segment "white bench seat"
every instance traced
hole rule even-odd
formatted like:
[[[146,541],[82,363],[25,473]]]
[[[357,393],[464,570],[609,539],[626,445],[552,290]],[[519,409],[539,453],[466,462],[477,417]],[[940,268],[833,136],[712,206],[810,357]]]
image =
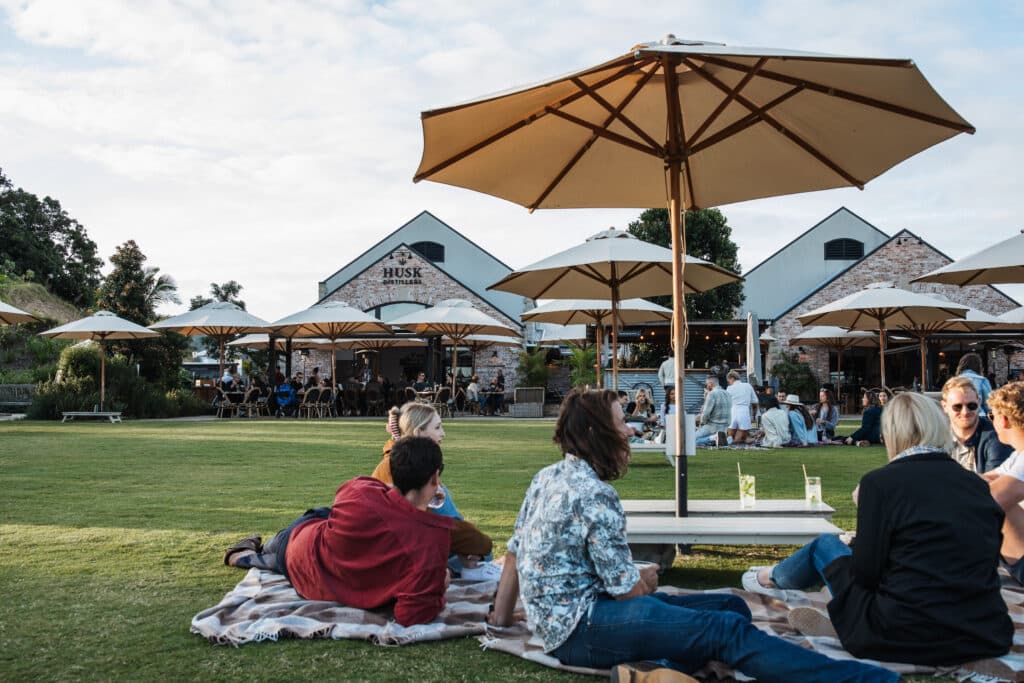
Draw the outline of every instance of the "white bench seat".
[[[822,517],[798,516],[765,516],[755,517],[733,516],[679,518],[666,516],[627,516],[627,539],[630,544],[654,544],[791,545],[802,545],[822,534],[839,534],[843,531]]]
[[[62,423],[72,421],[76,418],[82,418],[105,419],[112,423],[121,423],[121,411],[62,411]]]
[[[801,516],[818,517],[830,520],[835,511],[832,507],[824,503],[808,506],[803,499],[758,499],[753,507],[740,508],[738,497],[733,499],[706,500],[689,499],[687,507],[690,517],[742,516],[747,517],[776,516]],[[622,504],[627,516],[674,516],[677,502],[672,499],[622,499]]]

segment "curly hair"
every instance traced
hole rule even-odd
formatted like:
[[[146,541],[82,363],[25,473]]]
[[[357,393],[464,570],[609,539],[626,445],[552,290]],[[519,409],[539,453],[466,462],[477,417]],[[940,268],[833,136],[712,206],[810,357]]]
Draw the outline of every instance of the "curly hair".
[[[616,392],[609,390],[588,390],[576,387],[563,400],[552,442],[558,444],[564,454],[571,454],[589,463],[601,480],[608,481],[620,478],[627,472],[630,449],[627,437],[616,427],[613,410],[621,410]]]
[[[991,393],[988,398],[989,413],[995,413],[1006,416],[1014,428],[1024,429],[1024,381],[1015,381],[1007,384]]]

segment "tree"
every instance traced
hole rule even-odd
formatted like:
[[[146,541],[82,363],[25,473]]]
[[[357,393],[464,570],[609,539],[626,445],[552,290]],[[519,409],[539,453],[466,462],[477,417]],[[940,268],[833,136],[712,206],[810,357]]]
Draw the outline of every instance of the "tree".
[[[243,286],[233,279],[222,284],[210,283],[210,290],[211,298],[198,295],[190,299],[190,310],[194,310],[215,301],[228,302],[236,305],[245,311],[246,305],[244,301],[238,298]],[[208,357],[219,357],[220,349],[218,340],[208,337],[202,337],[202,345]],[[238,359],[240,354],[234,347],[226,346],[225,351],[225,360],[234,361]],[[269,353],[267,353],[267,360],[263,365],[269,364]]]
[[[90,307],[101,279],[100,268],[103,262],[97,255],[97,246],[88,236],[84,227],[64,211],[58,201],[49,197],[40,199],[35,195],[13,185],[0,168],[0,270],[46,286],[52,293],[81,308]]]
[[[686,250],[688,254],[711,262],[737,273],[741,272],[737,257],[737,246],[731,239],[731,230],[724,215],[717,209],[700,209],[686,212]],[[687,315],[691,319],[720,320],[731,319],[743,302],[742,283],[737,282],[718,287],[706,293],[686,296]],[[627,228],[630,233],[643,240],[666,247],[671,247],[671,239],[668,209],[646,209],[636,221],[631,222]],[[651,297],[651,300],[666,306],[671,306],[671,296]]]
[[[597,363],[596,346],[585,346],[569,345],[571,355],[562,361],[570,370],[570,382],[572,386],[595,385],[597,377],[596,363]]]

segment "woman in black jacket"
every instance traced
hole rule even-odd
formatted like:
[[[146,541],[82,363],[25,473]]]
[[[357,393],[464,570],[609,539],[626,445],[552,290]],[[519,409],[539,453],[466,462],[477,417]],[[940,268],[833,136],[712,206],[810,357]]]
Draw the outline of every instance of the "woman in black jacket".
[[[752,568],[743,577],[744,589],[785,598],[784,589],[803,589],[824,582],[833,596],[827,608],[834,630],[846,650],[860,658],[938,666],[954,665],[1007,653],[1014,633],[997,577],[1003,515],[981,478],[961,467],[948,456],[951,436],[948,422],[935,402],[918,394],[904,392],[891,400],[882,414],[882,430],[890,463],[865,475],[853,495],[858,505],[856,539],[851,550],[834,535],[823,535],[772,568]]]
[[[879,444],[881,440],[881,423],[882,409],[879,403],[878,394],[872,391],[867,391],[862,398],[863,413],[861,427],[844,440],[847,445],[864,445]]]

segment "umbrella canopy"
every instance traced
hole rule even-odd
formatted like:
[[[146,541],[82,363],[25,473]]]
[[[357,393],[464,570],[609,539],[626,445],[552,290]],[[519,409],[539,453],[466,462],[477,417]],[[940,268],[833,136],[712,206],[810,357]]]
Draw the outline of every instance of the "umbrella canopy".
[[[544,298],[571,299],[579,297],[601,297],[610,299],[609,316],[618,320],[616,309],[623,298],[669,294],[673,292],[673,254],[671,250],[641,240],[627,232],[611,228],[594,235],[583,243],[513,272],[488,288],[521,294],[533,299]],[[699,293],[743,278],[712,263],[687,255],[684,285],[685,293]],[[617,354],[613,353],[613,383],[617,389]],[[612,347],[617,350],[617,327],[612,325]],[[552,318],[550,322],[562,322]]]
[[[299,338],[323,338],[329,340],[331,349],[332,382],[337,383],[335,352],[338,340],[356,334],[391,334],[391,329],[389,325],[366,313],[343,302],[331,301],[315,305],[269,324],[270,330],[276,335]]]
[[[143,339],[161,336],[158,333],[107,311],[99,311],[91,316],[39,333],[40,336],[65,339],[91,340],[101,342],[101,387],[100,408],[102,411],[105,400],[105,341],[110,340]]]
[[[265,349],[269,347],[269,334],[262,333],[260,334],[248,334],[226,343],[226,346],[253,349]],[[329,344],[329,340],[325,339],[303,339],[293,341],[293,348],[297,349],[310,348],[317,348],[321,345],[325,345]],[[287,339],[279,337],[275,339],[275,346],[278,351],[282,351],[286,349]]]
[[[798,317],[798,321],[803,325],[833,325],[854,330],[879,330],[881,384],[885,388],[885,362],[886,330],[895,328],[908,329],[919,328],[954,318],[961,318],[968,313],[968,307],[908,290],[896,288],[890,283],[876,283],[861,290]]]
[[[452,358],[452,396],[456,393],[457,345],[470,335],[492,335],[512,337],[519,337],[519,331],[473,307],[469,301],[458,299],[447,299],[432,307],[412,312],[390,321],[391,325],[404,328],[418,335],[441,335],[449,337],[453,345]]]
[[[827,347],[836,351],[837,355],[837,399],[842,399],[842,376],[841,365],[843,351],[848,348],[857,347],[878,347],[878,339],[873,332],[849,330],[835,326],[815,326],[808,328],[790,340],[791,344]]]
[[[634,298],[615,302],[609,299],[558,299],[550,301],[522,314],[523,321],[548,322],[564,325],[575,324],[594,324],[596,328],[596,340],[599,350],[602,346],[603,327],[613,326],[612,356],[613,360],[613,377],[616,373],[618,352],[616,328],[622,325],[672,320],[672,310],[639,298]],[[598,386],[602,386],[602,377],[599,371],[597,380]],[[597,283],[590,281],[591,289]],[[613,381],[617,384],[617,375]],[[647,243],[635,240],[641,244]]]
[[[746,348],[746,362],[748,382],[753,385],[760,386],[762,383],[762,364],[760,350],[760,345],[758,336],[759,324],[758,317],[751,312],[747,317]]]
[[[685,209],[843,186],[859,187],[901,161],[956,134],[975,131],[933,89],[911,60],[847,57],[763,48],[736,48],[707,42],[679,40],[669,34],[660,42],[638,44],[624,54],[599,65],[522,88],[422,114],[424,150],[414,181],[426,179],[476,190],[513,201],[529,208],[610,207],[644,208],[668,204],[673,257],[675,377],[685,387]],[[685,514],[685,460],[676,452],[678,514]],[[685,443],[683,410],[674,415],[677,445]]]
[[[930,335],[943,331],[951,331],[968,332],[987,328],[999,322],[997,317],[980,310],[969,307],[966,314],[946,320],[920,324],[916,326],[899,326],[903,331],[918,339],[920,347],[920,357],[921,369],[920,380],[922,388],[927,388],[927,339]]]
[[[997,322],[985,327],[986,330],[1013,329],[1019,329],[1024,328],[1024,307],[1018,307],[996,317]]]
[[[38,321],[38,318],[30,314],[15,307],[0,301],[0,324],[13,324]]]
[[[267,332],[269,323],[249,313],[237,305],[230,302],[214,301],[197,308],[150,325],[150,329],[173,331],[186,336],[208,336],[217,340],[219,347],[218,375],[223,373],[225,343],[231,338],[241,334]]]
[[[974,285],[1024,283],[1024,234],[1019,234],[913,280],[911,282],[949,284],[961,286]]]
[[[581,324],[567,325],[560,325],[547,323],[537,323],[538,334],[537,343],[543,346],[565,344],[575,344],[586,343],[587,335],[586,325]]]

